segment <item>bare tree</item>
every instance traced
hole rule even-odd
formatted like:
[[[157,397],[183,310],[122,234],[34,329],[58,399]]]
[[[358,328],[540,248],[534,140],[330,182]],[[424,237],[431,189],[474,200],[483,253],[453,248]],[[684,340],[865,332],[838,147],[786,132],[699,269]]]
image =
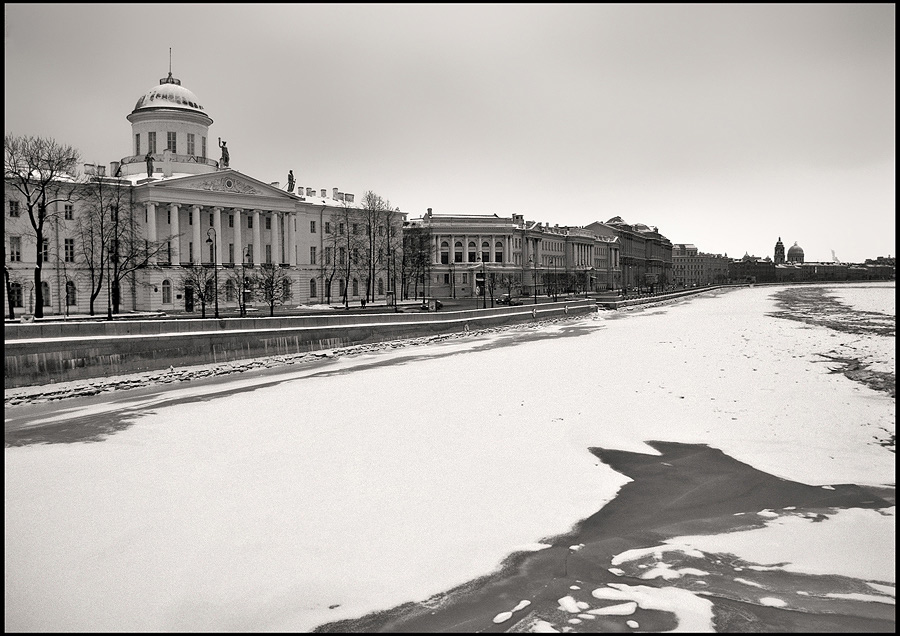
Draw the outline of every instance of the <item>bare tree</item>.
[[[209,266],[197,263],[193,263],[184,267],[179,282],[179,290],[185,293],[191,293],[201,303],[201,318],[206,318],[206,305],[215,300],[215,295],[217,291],[215,285],[215,265]]]
[[[282,305],[292,298],[291,281],[288,269],[272,264],[264,264],[254,278],[253,286],[256,297],[263,301],[270,307],[270,317],[274,315],[274,309],[276,305]]]
[[[81,157],[74,147],[58,142],[54,139],[31,136],[17,136],[6,133],[4,144],[4,174],[6,187],[11,188],[19,193],[24,201],[35,240],[36,260],[34,275],[34,287],[36,299],[34,316],[38,318],[43,317],[42,269],[44,254],[45,229],[47,222],[55,218],[58,203],[71,200],[73,196],[73,186],[76,180],[75,171]]]
[[[401,283],[402,294],[404,298],[409,298],[410,287],[413,286],[415,297],[418,297],[418,283],[430,275],[431,269],[432,236],[429,230],[420,226],[408,225],[403,229],[402,238]]]
[[[252,268],[247,267],[247,258],[246,253],[242,253],[241,261],[230,268],[226,277],[226,286],[230,282],[236,292],[239,311],[241,317],[245,317],[247,312],[247,301],[252,293],[255,279]]]

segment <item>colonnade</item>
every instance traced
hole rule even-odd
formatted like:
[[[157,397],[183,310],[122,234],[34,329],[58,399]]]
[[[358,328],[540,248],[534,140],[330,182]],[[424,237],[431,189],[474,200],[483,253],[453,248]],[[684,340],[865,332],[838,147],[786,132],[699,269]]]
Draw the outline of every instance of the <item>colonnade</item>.
[[[295,213],[286,211],[234,208],[217,206],[183,205],[175,202],[165,205],[167,231],[161,234],[163,238],[171,237],[169,262],[176,265],[191,263],[215,262],[217,266],[239,262],[256,265],[268,262],[297,266],[297,234],[295,230]],[[146,216],[145,220],[146,238],[151,245],[160,240],[160,204],[148,201],[145,205]],[[204,257],[203,248],[209,238],[215,245],[214,253]],[[186,211],[185,219],[190,229],[186,237],[182,237],[182,210]],[[265,254],[263,239],[271,248],[270,255]],[[152,266],[161,260],[157,255],[149,259]],[[211,223],[203,223],[206,212],[211,215]],[[223,251],[223,247],[226,243],[232,246],[227,255]],[[223,228],[223,212],[228,218],[227,228]],[[270,230],[262,227],[266,219],[270,219]],[[187,246],[188,254],[182,254],[182,246]],[[245,244],[247,237],[252,240]]]

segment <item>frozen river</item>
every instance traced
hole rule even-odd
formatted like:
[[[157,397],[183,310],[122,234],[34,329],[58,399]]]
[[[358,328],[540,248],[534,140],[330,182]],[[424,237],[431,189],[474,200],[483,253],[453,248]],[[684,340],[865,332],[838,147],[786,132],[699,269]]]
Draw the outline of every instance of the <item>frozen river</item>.
[[[301,631],[431,596],[496,570],[510,552],[545,549],[544,539],[562,534],[612,501],[630,479],[588,451],[591,447],[658,455],[648,440],[704,444],[771,476],[822,488],[845,483],[894,488],[895,398],[834,370],[822,353],[854,350],[862,365],[894,366],[894,336],[881,333],[852,333],[774,316],[778,288],[755,287],[702,295],[688,301],[496,332],[287,368],[275,375],[238,375],[200,386],[178,385],[154,395],[122,393],[115,402],[65,401],[32,417],[29,428],[100,418],[118,423],[102,440],[8,446],[5,451],[5,626],[7,631]],[[800,571],[847,576],[870,582],[871,603],[894,603],[894,506],[875,510],[836,511],[816,543],[842,545],[842,554],[819,554],[807,541],[765,563],[796,563]],[[876,284],[832,294],[867,311],[894,311],[894,285]],[[684,625],[710,627],[712,619],[683,598],[658,603]],[[743,543],[706,546],[697,538],[692,549],[750,553],[770,540],[761,535]],[[769,532],[811,533],[814,529],[774,514]],[[530,628],[566,627],[535,616]],[[8,424],[22,407],[7,408]]]

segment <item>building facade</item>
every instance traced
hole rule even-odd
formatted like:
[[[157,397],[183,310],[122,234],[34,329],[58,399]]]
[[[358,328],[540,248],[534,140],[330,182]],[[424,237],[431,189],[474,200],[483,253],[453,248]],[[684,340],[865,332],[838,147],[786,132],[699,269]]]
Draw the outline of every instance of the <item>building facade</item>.
[[[618,239],[620,245],[621,271],[621,288],[628,290],[639,290],[656,291],[670,287],[673,283],[673,272],[672,243],[664,236],[659,233],[657,228],[638,223],[632,225],[627,223],[617,215],[605,223],[595,222],[584,227],[597,236]]]
[[[700,252],[697,247],[691,244],[673,244],[672,253],[672,274],[673,284],[677,287],[693,287],[707,285],[724,284],[728,279],[728,268],[729,260],[726,255],[712,254]]]
[[[619,243],[617,236],[599,236],[587,228],[561,226],[526,220],[523,215],[514,214],[508,217],[493,215],[437,215],[430,209],[421,218],[411,219],[406,226],[428,235],[430,258],[428,282],[424,290],[427,295],[445,297],[477,297],[486,293],[492,297],[504,293],[519,296],[551,295],[593,292],[619,288],[621,282]]]
[[[226,141],[217,140],[220,160],[208,158],[211,119],[197,97],[170,74],[141,97],[127,118],[131,125],[131,155],[110,163],[108,175],[104,166],[85,164],[84,177],[60,180],[59,189],[69,192],[49,209],[43,249],[37,250],[22,195],[7,183],[5,194],[6,302],[23,313],[34,313],[34,269],[40,257],[44,314],[87,314],[92,305],[103,314],[114,304],[122,311],[197,311],[199,291],[190,275],[198,266],[215,274],[215,300],[228,310],[239,306],[246,297],[242,281],[278,270],[279,296],[287,305],[385,298],[397,273],[391,262],[402,231],[403,213],[374,207],[368,193],[359,201],[350,193],[299,188],[296,194],[273,183],[265,183],[233,168]],[[114,239],[93,236],[85,239],[92,218],[115,224]],[[98,273],[104,273],[108,285],[96,285]],[[128,275],[116,276],[116,267],[128,269]],[[114,212],[105,210],[114,201]]]

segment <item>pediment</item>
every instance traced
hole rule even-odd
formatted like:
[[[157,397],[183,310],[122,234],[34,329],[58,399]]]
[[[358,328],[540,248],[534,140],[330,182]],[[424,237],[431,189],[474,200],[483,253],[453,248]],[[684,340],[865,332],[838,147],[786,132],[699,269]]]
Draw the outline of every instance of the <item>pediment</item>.
[[[240,195],[247,195],[282,198],[288,200],[296,200],[295,195],[232,170],[228,170],[209,174],[194,175],[159,181],[151,184],[154,189],[165,189],[194,190],[215,193],[226,193]]]

